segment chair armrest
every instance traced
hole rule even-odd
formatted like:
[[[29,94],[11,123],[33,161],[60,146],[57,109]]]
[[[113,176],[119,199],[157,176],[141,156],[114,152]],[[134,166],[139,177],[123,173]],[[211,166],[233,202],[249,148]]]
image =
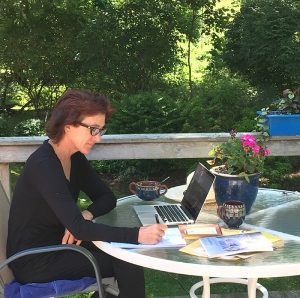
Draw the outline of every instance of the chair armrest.
[[[57,245],[41,247],[27,249],[17,253],[8,258],[7,259],[0,262],[0,271],[7,265],[11,262],[21,257],[33,254],[38,254],[42,253],[59,251],[68,250],[72,250],[82,254],[90,261],[93,266],[95,272],[95,276],[97,281],[97,285],[99,293],[99,298],[104,298],[104,292],[102,284],[101,274],[96,260],[92,253],[85,248],[77,245],[71,244],[66,244],[62,245]]]

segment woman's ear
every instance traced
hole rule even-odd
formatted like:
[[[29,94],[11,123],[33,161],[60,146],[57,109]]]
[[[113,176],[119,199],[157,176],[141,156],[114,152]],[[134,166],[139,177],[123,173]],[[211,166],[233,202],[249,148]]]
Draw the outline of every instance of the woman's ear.
[[[71,125],[65,125],[64,129],[65,133],[68,133],[70,131],[71,127]]]

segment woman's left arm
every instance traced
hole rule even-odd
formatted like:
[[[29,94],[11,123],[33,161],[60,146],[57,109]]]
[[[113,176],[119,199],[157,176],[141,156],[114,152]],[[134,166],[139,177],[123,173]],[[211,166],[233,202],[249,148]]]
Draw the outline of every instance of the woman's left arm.
[[[79,164],[78,170],[80,171],[79,176],[80,176],[81,190],[92,200],[92,204],[87,208],[87,213],[87,218],[90,212],[94,218],[107,213],[113,209],[116,205],[116,198],[114,194],[108,186],[102,181],[97,173],[91,166],[85,156],[81,154],[78,154]]]

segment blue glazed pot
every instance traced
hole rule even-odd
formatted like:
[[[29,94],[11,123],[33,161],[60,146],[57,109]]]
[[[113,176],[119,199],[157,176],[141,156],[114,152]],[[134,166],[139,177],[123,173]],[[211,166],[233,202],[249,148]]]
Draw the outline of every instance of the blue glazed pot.
[[[259,174],[252,174],[248,176],[250,181],[249,182],[243,177],[236,175],[222,174],[215,171],[214,167],[211,171],[216,177],[214,184],[215,198],[218,206],[222,206],[225,201],[232,200],[242,201],[245,205],[246,211],[246,215],[250,213],[253,204],[257,196],[259,183]]]
[[[129,185],[129,189],[132,193],[136,195],[141,199],[146,201],[150,201],[155,199],[163,195],[167,192],[168,188],[167,186],[156,181],[141,181],[139,182],[131,182]]]

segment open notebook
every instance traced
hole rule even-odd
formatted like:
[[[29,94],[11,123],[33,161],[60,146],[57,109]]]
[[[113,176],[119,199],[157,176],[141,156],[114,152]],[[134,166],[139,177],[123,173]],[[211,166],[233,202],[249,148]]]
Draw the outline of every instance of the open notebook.
[[[211,187],[214,181],[215,177],[206,167],[199,163],[185,193],[183,198],[180,204],[156,205],[139,205],[133,207],[139,219],[143,225],[152,224],[156,223],[155,217],[158,216],[160,222],[169,225],[173,225],[190,223],[194,223],[198,216],[203,206],[208,194]]]

